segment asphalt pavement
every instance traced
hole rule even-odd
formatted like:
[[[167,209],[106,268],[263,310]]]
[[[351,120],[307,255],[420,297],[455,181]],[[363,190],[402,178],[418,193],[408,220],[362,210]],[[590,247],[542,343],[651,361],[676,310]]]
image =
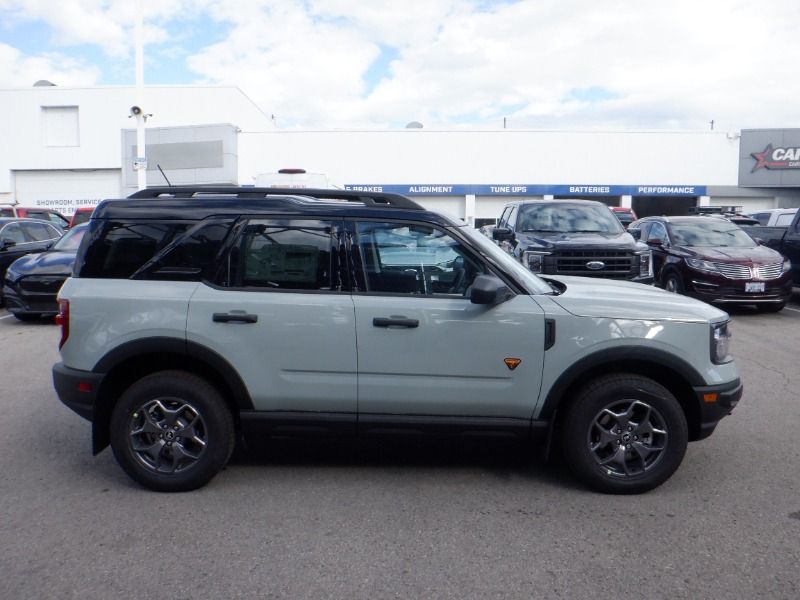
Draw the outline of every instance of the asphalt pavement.
[[[746,390],[742,402],[709,439],[691,444],[681,468],[665,485],[645,495],[617,498],[582,489],[559,464],[542,464],[522,446],[407,442],[357,444],[338,442],[273,442],[239,456],[205,488],[188,494],[158,494],[141,489],[120,470],[109,449],[94,458],[90,451],[90,424],[60,404],[51,386],[50,367],[57,359],[58,328],[50,322],[22,323],[0,311],[0,598],[572,598],[746,598],[795,599],[800,597],[800,383],[800,294],[780,314],[761,314],[747,308],[733,311],[733,347]]]

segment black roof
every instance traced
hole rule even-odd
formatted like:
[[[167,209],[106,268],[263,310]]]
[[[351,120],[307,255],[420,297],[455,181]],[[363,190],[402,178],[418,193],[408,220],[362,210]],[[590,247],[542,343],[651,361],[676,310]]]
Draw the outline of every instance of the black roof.
[[[96,207],[92,219],[141,219],[198,220],[213,216],[249,214],[302,214],[310,216],[366,217],[371,218],[398,218],[428,221],[443,225],[461,224],[448,217],[427,210],[409,198],[398,194],[328,189],[286,188],[266,188],[223,186],[206,187],[200,186],[184,187],[164,187],[148,188],[135,193],[125,199],[105,200]]]

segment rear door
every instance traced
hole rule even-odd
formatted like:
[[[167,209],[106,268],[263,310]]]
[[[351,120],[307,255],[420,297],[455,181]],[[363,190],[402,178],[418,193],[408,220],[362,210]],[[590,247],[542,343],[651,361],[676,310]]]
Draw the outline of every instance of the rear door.
[[[473,305],[468,298],[468,289],[477,275],[491,271],[484,261],[448,231],[421,223],[358,221],[348,226],[352,238],[351,253],[355,267],[355,305],[359,374],[359,424],[374,415],[445,417],[498,417],[530,419],[539,394],[544,354],[544,314],[532,297],[522,294],[496,306]]]
[[[190,301],[186,338],[213,350],[229,362],[244,381],[256,410],[301,413],[346,413],[355,424],[356,406],[356,342],[353,301],[343,285],[340,264],[341,223],[332,220],[254,217],[243,221],[236,227],[236,239],[226,257],[223,270],[216,282],[200,285]]]

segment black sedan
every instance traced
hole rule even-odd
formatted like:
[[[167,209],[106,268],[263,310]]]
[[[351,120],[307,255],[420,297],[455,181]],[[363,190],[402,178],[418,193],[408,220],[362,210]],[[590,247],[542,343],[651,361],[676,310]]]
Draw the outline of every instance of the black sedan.
[[[0,218],[0,281],[9,265],[19,258],[27,254],[41,252],[49,248],[64,232],[50,223],[42,220],[18,218]],[[2,293],[0,293],[0,306],[3,300]]]
[[[54,244],[49,250],[36,254],[31,254],[18,259],[6,269],[3,288],[7,309],[19,319],[24,321],[31,320],[44,316],[51,316],[58,313],[57,294],[64,281],[71,275],[78,247],[88,225],[84,224],[73,228]]]

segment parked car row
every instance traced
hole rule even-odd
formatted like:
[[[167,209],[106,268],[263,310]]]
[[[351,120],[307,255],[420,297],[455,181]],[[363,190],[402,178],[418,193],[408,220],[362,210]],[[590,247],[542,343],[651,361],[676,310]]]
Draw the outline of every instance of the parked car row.
[[[757,223],[755,218],[723,213],[678,217],[649,217],[630,221],[625,232],[622,226],[624,216],[636,215],[629,209],[611,206],[611,212],[621,220],[609,219],[602,203],[586,200],[515,201],[506,205],[496,227],[482,227],[483,232],[532,271],[540,274],[576,275],[626,279],[642,283],[653,283],[669,291],[694,297],[710,303],[754,305],[763,312],[779,312],[791,297],[793,284],[800,285],[800,267],[793,281],[791,261],[783,255],[800,254],[800,241],[794,241],[790,233],[786,242],[784,229],[770,229],[773,250],[747,234],[736,222]]]

